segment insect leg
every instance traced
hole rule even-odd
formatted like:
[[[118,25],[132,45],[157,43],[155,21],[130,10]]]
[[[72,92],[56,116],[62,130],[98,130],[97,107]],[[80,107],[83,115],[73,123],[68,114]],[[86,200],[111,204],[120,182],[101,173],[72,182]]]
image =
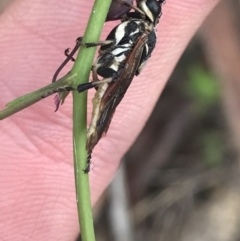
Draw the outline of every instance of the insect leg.
[[[81,45],[82,46],[86,46],[84,47],[89,48],[99,46],[110,45],[114,43],[116,41],[112,40],[104,40],[106,41],[101,41],[93,43],[80,43],[79,46]],[[73,54],[75,54],[76,50],[72,55],[73,50],[69,55],[69,50],[70,50],[69,48],[64,51],[66,52],[64,52],[66,56],[71,58],[72,61],[75,61],[75,58],[73,58]],[[78,37],[77,41],[79,39]],[[114,48],[116,48],[115,46]]]
[[[67,57],[59,67],[56,71],[52,79],[52,82],[55,82],[57,78],[57,77],[60,72],[69,61],[74,59],[73,57],[75,53],[76,53],[80,46],[82,41],[82,37],[80,37],[76,40],[76,44],[72,51],[71,51],[69,55],[68,53],[69,49],[67,49],[65,50],[65,54]]]
[[[77,89],[79,93],[83,92],[90,89],[95,87],[94,83],[93,85],[94,82],[89,82],[87,83],[86,83],[78,85]]]
[[[70,48],[67,48],[64,52],[65,56],[68,57],[70,56],[70,52],[69,54]],[[71,57],[71,61],[75,62],[75,58],[73,57]]]
[[[83,92],[92,88],[94,88],[98,86],[99,85],[107,83],[111,83],[113,80],[112,76],[111,78],[107,78],[99,81],[94,81],[78,85],[77,89],[79,93]]]
[[[92,151],[88,152],[87,160],[85,169],[83,170],[85,174],[89,173],[90,170],[91,158]]]
[[[83,45],[87,48],[99,46],[102,46],[111,44],[115,42],[114,40],[104,40],[106,41],[101,41],[93,43],[84,43]]]
[[[52,79],[52,82],[55,82],[57,80],[57,76],[58,76],[60,72],[64,67],[70,60],[75,61],[75,59],[73,57],[74,55],[82,44],[84,46],[87,48],[98,46],[108,45],[114,43],[114,40],[98,41],[100,42],[92,43],[82,43],[82,37],[78,37],[80,38],[77,38],[75,47],[74,47],[70,53],[69,52],[69,48],[65,50],[65,54],[67,57],[59,67],[56,71]]]

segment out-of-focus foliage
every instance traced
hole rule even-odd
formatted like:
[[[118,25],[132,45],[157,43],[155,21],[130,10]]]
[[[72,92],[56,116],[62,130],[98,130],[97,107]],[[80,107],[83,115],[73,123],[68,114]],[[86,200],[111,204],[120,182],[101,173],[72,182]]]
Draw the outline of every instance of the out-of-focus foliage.
[[[222,134],[220,131],[216,130],[209,130],[211,131],[206,131],[200,135],[199,140],[200,143],[202,147],[202,160],[208,165],[214,167],[222,163],[224,160],[225,147],[223,139]]]
[[[209,110],[214,112],[216,107],[216,112],[218,111],[218,107],[221,102],[221,92],[220,88],[219,83],[214,75],[210,70],[203,66],[201,62],[197,61],[193,64],[189,64],[187,71],[188,81],[186,81],[184,86],[186,95],[190,97],[192,100],[194,111],[197,111],[196,115],[199,115],[199,118],[203,117]],[[199,138],[197,139],[197,143],[201,147],[202,157],[203,162],[208,165],[212,166],[219,165],[224,159],[224,152],[225,152],[223,135],[222,131],[217,128],[208,128],[206,125],[199,133]]]
[[[200,111],[204,111],[208,108],[214,104],[216,104],[220,97],[220,93],[219,84],[213,74],[208,70],[203,67],[201,63],[197,62],[193,65],[188,66],[188,74],[189,80],[186,85],[186,89],[187,93],[194,101],[196,110]]]

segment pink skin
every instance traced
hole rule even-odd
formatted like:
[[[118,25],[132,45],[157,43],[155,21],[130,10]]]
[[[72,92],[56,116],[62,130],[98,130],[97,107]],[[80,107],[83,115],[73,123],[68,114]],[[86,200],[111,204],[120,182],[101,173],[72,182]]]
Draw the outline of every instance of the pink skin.
[[[20,240],[73,240],[79,232],[74,185],[71,130],[72,124],[72,100],[71,95],[55,114],[53,97],[48,98],[9,118],[0,122],[0,238],[5,241]],[[64,58],[63,50],[68,47],[74,46],[75,39],[83,33],[90,10],[92,1],[20,0],[13,3],[0,17],[0,90],[0,108],[4,107],[7,102],[17,97],[46,85],[50,83],[54,72]],[[107,136],[103,138],[94,150],[90,175],[92,201],[94,205],[112,178],[123,155],[136,138],[146,121],[168,78],[187,44],[200,25],[218,1],[214,0],[168,0],[163,7],[163,15],[158,28],[158,42],[152,57],[139,77],[135,78],[125,97],[116,112]],[[116,23],[113,22],[105,25],[103,39]],[[90,91],[89,98],[93,96],[94,91]],[[91,101],[89,101],[89,110],[91,110]],[[70,68],[65,68],[64,73]]]

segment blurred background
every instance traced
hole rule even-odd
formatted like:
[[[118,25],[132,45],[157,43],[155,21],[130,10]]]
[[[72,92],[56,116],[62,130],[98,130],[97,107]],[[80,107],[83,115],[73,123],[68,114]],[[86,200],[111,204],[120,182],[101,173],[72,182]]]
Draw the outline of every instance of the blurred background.
[[[173,73],[151,116],[139,137],[123,159],[122,165],[117,175],[98,203],[95,209],[95,222],[97,241],[146,241],[240,241],[240,160],[239,156],[240,148],[240,13],[240,0],[224,0],[219,4],[204,23],[190,43]],[[0,0],[0,14],[10,1],[12,0]]]
[[[224,0],[219,4],[204,23],[190,43],[173,73],[151,116],[139,137],[123,159],[123,164],[112,183],[99,202],[95,210],[95,219],[97,240],[126,241],[140,240],[156,241],[236,241],[240,240],[240,171],[239,167],[240,133],[240,0]]]

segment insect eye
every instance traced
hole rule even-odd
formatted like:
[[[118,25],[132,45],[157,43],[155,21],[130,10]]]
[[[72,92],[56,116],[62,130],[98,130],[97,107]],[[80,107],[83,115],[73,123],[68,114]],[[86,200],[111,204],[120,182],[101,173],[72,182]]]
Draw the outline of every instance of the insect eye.
[[[155,0],[147,0],[146,4],[149,10],[152,14],[155,20],[160,14],[161,12],[161,5]]]

